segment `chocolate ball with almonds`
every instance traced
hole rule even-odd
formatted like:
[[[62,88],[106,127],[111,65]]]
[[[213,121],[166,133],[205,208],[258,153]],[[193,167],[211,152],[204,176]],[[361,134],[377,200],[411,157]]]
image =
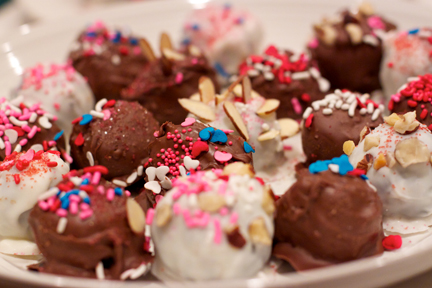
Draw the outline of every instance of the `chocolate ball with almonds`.
[[[296,54],[288,50],[281,50],[274,46],[269,46],[262,55],[251,55],[239,66],[239,75],[248,75],[251,79],[252,89],[265,98],[274,98],[280,101],[280,106],[277,111],[278,117],[285,118],[300,119],[302,114],[312,101],[322,99],[329,90],[330,83],[321,76],[320,72],[314,67],[314,63],[308,60],[308,56],[304,54]]]
[[[368,94],[363,95],[346,91],[335,90],[335,93],[329,94],[322,100],[313,102],[311,107],[307,108],[303,115],[302,134],[302,139],[303,149],[307,159],[306,165],[318,160],[328,160],[341,155],[344,153],[343,146],[346,141],[350,140],[357,144],[360,139],[360,134],[365,127],[372,129],[383,123],[382,112],[385,108],[370,100]]]
[[[383,253],[382,241],[384,236],[382,224],[382,204],[376,192],[362,179],[354,174],[348,175],[354,171],[345,154],[343,158],[336,158],[326,164],[321,161],[312,164],[309,169],[303,169],[299,171],[297,181],[276,203],[275,232],[273,255],[289,262],[296,270],[300,271],[337,264]],[[336,172],[335,166],[340,170],[336,173],[329,170],[329,164],[333,165],[332,169]]]
[[[159,125],[150,112],[138,103],[119,100],[110,100],[102,99],[96,104],[95,109],[79,118],[75,122],[70,140],[71,154],[74,160],[75,167],[80,168],[96,165],[102,165],[108,168],[109,172],[102,177],[122,187],[126,187],[138,181],[143,178],[143,167],[149,154],[146,148],[155,138],[154,134],[157,130]]]
[[[30,213],[29,222],[34,234],[36,243],[44,257],[43,261],[30,267],[30,269],[45,273],[81,277],[104,279],[134,279],[149,271],[149,265],[152,260],[152,256],[147,250],[149,243],[144,234],[145,226],[145,213],[135,201],[128,196],[128,192],[101,178],[101,174],[105,174],[109,171],[104,166],[92,166],[79,171],[74,170],[65,175],[62,182],[39,197],[39,202]]]
[[[129,31],[123,31],[119,29],[111,29],[101,22],[95,22],[84,30],[75,42],[69,55],[72,64],[75,69],[88,80],[88,83],[93,92],[96,102],[103,98],[112,99],[120,99],[121,90],[129,86],[144,67],[148,64],[148,60],[141,50],[140,43],[141,39],[135,36],[131,36]]]
[[[337,15],[334,19],[326,19],[321,23],[314,26],[315,37],[308,44],[308,48],[312,58],[318,65],[318,67],[323,76],[330,81],[332,89],[347,89],[364,93],[368,93],[381,88],[379,78],[379,74],[381,62],[383,56],[381,35],[397,27],[374,13],[373,9],[367,4],[362,4],[359,8],[357,14],[346,10]]]
[[[177,124],[184,120],[187,115],[186,111],[182,110],[177,100],[180,98],[187,98],[198,91],[198,81],[201,76],[207,76],[216,84],[216,73],[200,50],[193,46],[189,46],[186,50],[175,51],[167,34],[162,34],[161,41],[161,48],[162,54],[160,58],[156,58],[153,53],[150,46],[145,50],[151,63],[143,69],[131,85],[122,90],[122,99],[138,101],[151,112],[159,122],[170,121]],[[217,85],[216,90],[219,89]]]
[[[172,188],[157,205],[151,225],[151,232],[155,247],[155,261],[152,267],[152,273],[161,280],[203,280],[245,278],[254,276],[263,267],[270,257],[273,231],[274,200],[271,191],[252,175],[240,175],[237,171],[232,174],[225,170],[216,169],[209,171],[192,172],[190,176],[177,178]],[[189,251],[201,251],[193,254]]]

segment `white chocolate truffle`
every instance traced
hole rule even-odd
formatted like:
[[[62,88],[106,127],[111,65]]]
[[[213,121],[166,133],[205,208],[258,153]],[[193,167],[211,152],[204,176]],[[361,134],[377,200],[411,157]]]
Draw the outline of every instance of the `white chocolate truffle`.
[[[24,72],[22,82],[16,94],[23,97],[24,102],[30,105],[39,103],[44,110],[58,117],[57,125],[69,135],[72,128],[71,122],[82,115],[87,113],[94,107],[94,98],[91,90],[85,79],[69,64],[61,65],[53,64],[47,65],[39,64],[34,67],[29,68]]]
[[[253,276],[263,267],[270,257],[272,240],[274,229],[273,219],[274,203],[270,190],[248,174],[225,176],[221,170],[195,172],[187,178],[179,178],[173,181],[173,187],[157,205],[152,221],[151,228],[152,239],[155,246],[155,260],[152,269],[153,274],[162,280],[199,280],[245,278]],[[243,170],[236,167],[235,170]]]
[[[201,49],[206,55],[221,77],[226,79],[231,75],[236,73],[239,65],[248,55],[258,53],[263,36],[263,30],[260,22],[255,16],[246,11],[235,9],[227,5],[209,5],[204,8],[195,10],[187,19],[184,25],[183,32],[183,44],[187,45],[191,44]]]
[[[27,221],[29,212],[37,202],[39,196],[57,184],[62,180],[62,175],[69,172],[69,165],[64,162],[60,157],[56,155],[56,151],[45,152],[41,151],[35,152],[31,149],[24,153],[13,154],[0,163],[0,228],[0,236],[5,238],[26,239],[30,239],[30,229]]]
[[[432,36],[432,28],[420,28],[407,31],[389,33],[385,38],[383,43],[384,51],[380,74],[380,78],[386,98],[389,99],[392,95],[396,93],[401,86],[406,83],[408,78],[429,73],[432,73],[432,60],[430,56],[432,51],[432,44],[430,40]]]
[[[398,116],[394,114],[385,118],[385,122],[371,131],[362,131],[361,141],[350,154],[350,161],[353,166],[367,171],[366,175],[369,179],[371,184],[375,186],[382,201],[387,220],[398,219],[406,224],[416,220],[424,219],[432,214],[432,171],[431,162],[432,140],[432,134],[426,126],[415,120],[415,112],[411,112]],[[409,233],[417,231],[402,231],[399,226],[387,227],[384,220],[384,228],[390,231],[402,233]]]

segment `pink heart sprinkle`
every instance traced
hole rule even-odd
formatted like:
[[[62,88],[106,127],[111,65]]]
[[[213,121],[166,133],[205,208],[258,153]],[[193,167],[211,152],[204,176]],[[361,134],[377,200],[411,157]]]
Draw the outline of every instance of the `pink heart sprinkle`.
[[[193,118],[186,118],[182,124],[181,122],[181,126],[184,127],[190,126],[194,124],[197,121]]]
[[[232,154],[225,152],[217,151],[214,153],[214,157],[217,161],[222,162],[226,162],[232,159]]]
[[[221,130],[226,134],[229,134],[234,132],[234,130],[230,130],[220,129]]]
[[[106,109],[107,110],[104,110],[102,111],[104,115],[103,119],[104,121],[109,119],[111,115],[110,111]]]
[[[25,160],[29,161],[33,160],[33,158],[35,153],[33,149],[29,149],[31,150],[28,150],[25,154],[20,157],[20,160]]]

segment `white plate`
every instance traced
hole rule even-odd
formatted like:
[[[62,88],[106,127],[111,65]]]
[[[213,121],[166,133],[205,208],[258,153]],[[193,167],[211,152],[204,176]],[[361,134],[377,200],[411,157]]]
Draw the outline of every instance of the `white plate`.
[[[52,61],[63,61],[66,57],[69,45],[84,26],[91,21],[100,19],[110,24],[127,25],[141,35],[145,35],[155,45],[161,31],[167,31],[178,40],[182,22],[192,7],[209,1],[207,0],[157,1],[114,6],[97,13],[93,12],[56,22],[44,23],[31,27],[25,26],[10,34],[5,41],[0,41],[0,95],[5,96],[19,83],[19,76],[25,67],[41,62]],[[387,252],[381,256],[302,273],[287,273],[279,276],[244,280],[206,282],[205,287],[318,287],[322,288],[329,287],[375,287],[390,284],[420,273],[432,267],[432,238],[419,235],[416,240],[420,242],[393,252]],[[266,44],[274,43],[282,47],[300,50],[310,34],[311,23],[318,21],[323,15],[330,15],[348,4],[345,0],[236,0],[231,2],[235,5],[246,7],[261,18],[266,31]],[[28,261],[3,255],[0,259],[0,277],[18,283],[39,285],[45,287],[130,287],[161,286],[160,282],[129,281],[125,282],[92,280],[33,273],[23,270]],[[430,24],[430,17],[432,10],[429,0],[377,0],[372,1],[376,8],[404,29]],[[184,283],[188,287],[203,287],[204,283]],[[180,284],[168,283],[167,286],[177,286]],[[357,0],[350,3],[355,6]]]

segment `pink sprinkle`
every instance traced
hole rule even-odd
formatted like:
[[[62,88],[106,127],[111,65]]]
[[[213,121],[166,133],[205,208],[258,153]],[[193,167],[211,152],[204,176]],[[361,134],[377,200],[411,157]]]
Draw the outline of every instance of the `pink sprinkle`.
[[[130,197],[131,196],[131,192],[127,190],[124,191],[124,192],[127,197]]]
[[[222,237],[221,225],[219,220],[217,219],[215,219],[213,220],[215,228],[214,243],[219,244],[220,244]]]
[[[146,223],[147,225],[151,225],[151,223],[152,223],[155,211],[153,208],[149,208],[151,209],[148,209],[146,217]]]
[[[20,127],[24,130],[24,131],[28,133],[29,131],[30,133],[31,129],[28,125],[24,125]]]
[[[103,186],[99,186],[98,185],[97,190],[101,195],[105,194],[105,188]]]
[[[234,130],[229,130],[221,129],[225,134],[229,134],[234,132]]]
[[[224,163],[222,162],[226,162],[232,159],[232,154],[227,152],[216,151],[214,154],[214,158],[218,161]]]
[[[104,115],[103,120],[105,121],[109,119],[111,115],[111,112],[108,110],[106,109],[102,111]]]
[[[39,201],[38,204],[38,205],[43,211],[47,211],[49,208],[49,204],[47,202],[43,201]]]
[[[53,105],[56,110],[59,111],[60,109],[60,104],[58,103],[54,103]]]
[[[229,211],[227,207],[224,207],[219,210],[220,215],[224,216],[228,214]]]
[[[6,156],[9,156],[11,153],[11,143],[9,141],[5,141],[5,152]]]
[[[83,211],[79,214],[79,217],[83,220],[91,216],[92,216],[93,212],[93,210],[89,210],[91,209]]]
[[[28,134],[28,138],[31,139],[33,138],[37,131],[38,126],[37,128],[37,126],[33,126],[31,129],[31,130]]]
[[[198,59],[197,58],[193,58],[191,61],[192,64],[196,65],[198,63]]]
[[[291,151],[292,150],[292,146],[290,145],[284,145],[283,148],[283,150],[287,151]]]
[[[27,144],[28,142],[28,140],[27,139],[23,139],[18,143],[22,146],[23,146]]]
[[[48,144],[51,148],[52,147],[56,145],[56,141],[51,140],[51,141],[48,142]]]
[[[238,219],[238,214],[235,212],[234,211],[231,215],[230,219],[230,223],[232,224],[236,224]]]
[[[101,172],[98,171],[94,172],[94,173],[91,183],[94,185],[98,185],[100,181],[101,177]]]
[[[368,24],[372,29],[376,29],[385,30],[385,25],[382,20],[379,16],[372,16],[367,19]]]
[[[134,51],[132,52],[136,55],[140,55],[141,53],[141,48],[137,46],[135,46],[132,51]]]
[[[73,163],[73,159],[68,153],[64,152],[63,155],[64,159],[69,163]]]
[[[34,155],[35,153],[33,149],[29,149],[31,150],[28,150],[25,154],[20,157],[20,160],[25,160],[29,161],[33,160]],[[23,145],[21,145],[21,142],[20,143],[20,144],[22,147]]]
[[[112,201],[114,199],[115,193],[114,189],[110,188],[107,191],[106,196],[107,200]]]
[[[175,80],[176,84],[180,84],[183,80],[183,74],[180,72],[176,74]]]
[[[293,107],[295,113],[299,115],[302,114],[302,108],[297,98],[296,99],[295,97],[291,99],[291,103]]]
[[[310,42],[309,40],[308,47],[314,49],[318,47],[319,43],[319,42],[317,38],[313,38]]]
[[[56,211],[56,214],[60,217],[66,217],[68,212],[67,211],[67,210],[60,208]]]
[[[79,203],[81,201],[81,197],[77,195],[73,194],[69,196],[69,199],[72,204],[72,202]]]
[[[90,206],[86,203],[84,202],[80,204],[80,210],[85,211],[89,210],[90,208]]]
[[[78,203],[76,202],[71,202],[69,205],[69,212],[74,215],[78,213]]]
[[[50,207],[54,204],[56,197],[57,196],[53,196],[49,198],[48,198],[47,202]]]
[[[173,212],[177,215],[181,214],[182,209],[181,208],[179,203],[175,203],[173,206]]]

